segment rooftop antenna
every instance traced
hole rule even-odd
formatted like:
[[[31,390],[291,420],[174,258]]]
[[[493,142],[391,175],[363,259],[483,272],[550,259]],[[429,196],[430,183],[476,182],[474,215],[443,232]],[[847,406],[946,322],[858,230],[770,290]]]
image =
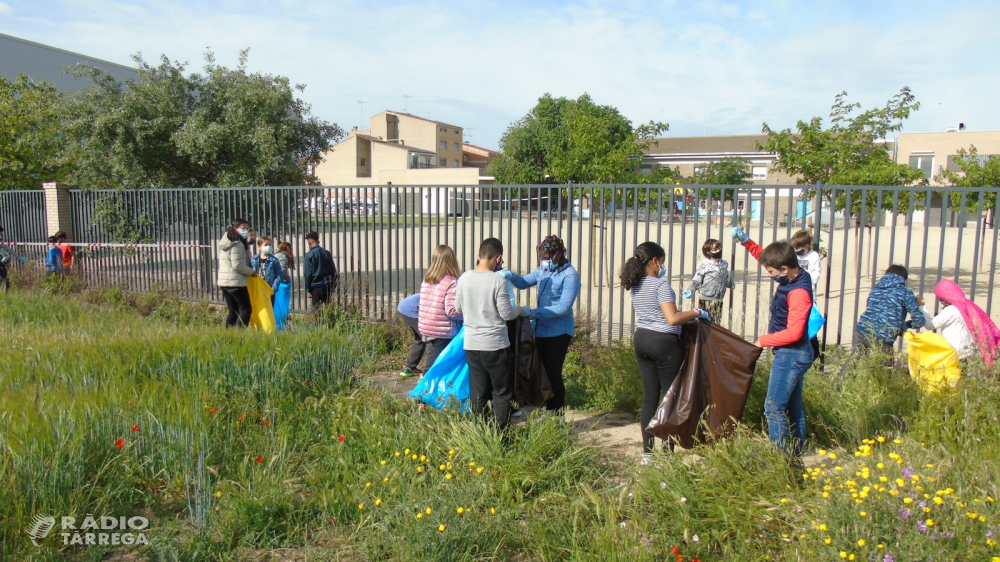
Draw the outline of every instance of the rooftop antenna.
[[[360,119],[359,124],[363,124],[364,120],[364,116],[363,105],[370,102],[359,100],[358,100],[360,111]]]
[[[476,129],[474,128],[466,128],[464,129],[463,130],[463,142],[467,144],[468,144],[471,138],[472,138],[472,134],[469,132]]]
[[[404,106],[403,110],[404,112],[408,112],[408,103],[409,99],[413,99],[413,96],[405,95],[406,94],[403,95],[404,99]]]

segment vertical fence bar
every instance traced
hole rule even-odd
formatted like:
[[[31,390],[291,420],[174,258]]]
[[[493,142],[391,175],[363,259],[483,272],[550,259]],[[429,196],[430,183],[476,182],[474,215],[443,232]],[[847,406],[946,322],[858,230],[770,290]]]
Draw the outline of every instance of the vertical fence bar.
[[[927,189],[925,198],[923,228],[924,226],[923,247],[921,254],[921,267],[920,294],[924,294],[925,281],[927,276],[926,269],[927,254],[929,239],[929,229],[931,205],[932,200],[931,191]]]
[[[963,240],[963,234],[966,224],[966,212],[967,206],[966,191],[960,192],[960,203],[958,213],[958,227],[957,246],[955,264],[955,269],[953,278],[956,283],[960,282],[962,244]],[[973,271],[975,268],[975,254],[973,257]],[[943,270],[941,274],[943,277]]]
[[[970,299],[974,301],[977,286],[978,266],[978,260],[982,250],[981,244],[985,243],[981,236],[983,229],[979,226],[984,220],[984,200],[986,193],[980,190],[977,195],[978,202],[976,216],[976,231],[974,247],[974,252],[971,270],[972,271],[970,293]],[[989,287],[988,291],[993,289]]]
[[[846,298],[846,293],[845,289],[847,276],[849,237],[850,232],[846,222],[848,218],[853,216],[852,210],[852,200],[853,190],[845,187],[846,201],[844,214],[845,218],[844,233],[841,262],[841,287],[838,310],[838,323],[836,345],[842,345],[844,310]]]
[[[855,297],[853,313],[853,317],[851,333],[853,340],[853,327],[857,322],[859,314],[862,272],[861,264],[864,256],[864,230],[867,226],[869,217],[867,217],[868,197],[868,189],[862,189],[861,203],[860,208],[860,216],[856,233],[856,254],[855,265],[856,269],[855,274]]]

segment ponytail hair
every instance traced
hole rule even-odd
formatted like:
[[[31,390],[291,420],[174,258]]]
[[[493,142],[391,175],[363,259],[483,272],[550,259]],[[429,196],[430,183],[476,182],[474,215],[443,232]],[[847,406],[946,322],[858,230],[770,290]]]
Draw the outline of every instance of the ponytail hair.
[[[645,275],[646,268],[651,260],[656,259],[665,260],[665,253],[662,247],[655,243],[647,241],[637,246],[632,257],[627,260],[623,266],[620,273],[620,281],[624,289],[630,290],[634,287],[638,287]]]

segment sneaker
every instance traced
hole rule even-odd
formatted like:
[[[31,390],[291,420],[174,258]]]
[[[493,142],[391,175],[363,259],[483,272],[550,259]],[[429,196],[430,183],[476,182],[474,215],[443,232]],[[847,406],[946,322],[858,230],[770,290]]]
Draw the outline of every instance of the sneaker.
[[[515,409],[511,412],[511,417],[519,418],[523,416],[524,414],[523,410],[519,408]]]
[[[420,369],[410,369],[404,367],[402,371],[400,372],[400,376],[404,378],[409,378],[421,374]]]

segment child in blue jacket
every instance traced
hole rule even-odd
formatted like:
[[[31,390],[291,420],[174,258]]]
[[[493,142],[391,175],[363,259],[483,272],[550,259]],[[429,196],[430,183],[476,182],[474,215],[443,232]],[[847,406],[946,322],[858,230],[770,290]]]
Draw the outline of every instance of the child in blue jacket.
[[[56,236],[51,236],[47,239],[49,248],[45,260],[48,272],[61,272],[63,268],[63,260],[62,251],[56,246],[59,242]]]
[[[259,276],[265,280],[271,288],[274,293],[277,293],[278,287],[282,280],[282,272],[280,264],[278,260],[274,255],[274,251],[271,240],[266,237],[261,236],[256,239],[261,252],[252,256],[251,261],[251,268],[255,270]],[[272,293],[271,300],[273,306],[275,297]]]

